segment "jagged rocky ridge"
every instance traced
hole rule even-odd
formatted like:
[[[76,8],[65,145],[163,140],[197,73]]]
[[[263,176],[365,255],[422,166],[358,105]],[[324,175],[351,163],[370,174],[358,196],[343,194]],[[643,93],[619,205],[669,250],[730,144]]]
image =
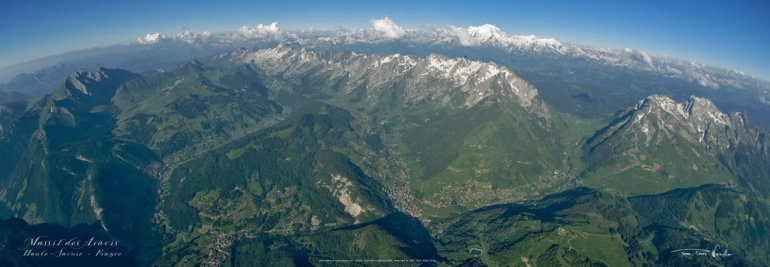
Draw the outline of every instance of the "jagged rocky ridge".
[[[686,102],[678,103],[668,97],[659,95],[653,95],[641,101],[634,107],[619,115],[620,120],[601,135],[594,139],[594,142],[599,142],[622,131],[634,134],[633,140],[639,140],[646,146],[666,145],[666,141],[677,135],[692,143],[702,146],[714,155],[724,153],[741,144],[751,147],[766,158],[770,158],[769,150],[766,133],[755,125],[747,121],[744,115],[738,112],[727,114],[721,112],[710,100],[693,96]]]
[[[584,159],[588,161],[591,169],[616,163],[621,153],[625,156],[640,153],[661,159],[657,163],[669,165],[669,169],[691,169],[690,179],[703,179],[694,173],[705,171],[713,174],[725,169],[740,185],[753,189],[767,197],[766,188],[770,188],[768,163],[770,163],[770,144],[767,132],[750,122],[742,113],[736,112],[726,114],[720,111],[710,100],[693,96],[687,101],[678,103],[665,96],[653,95],[641,101],[635,106],[616,116],[612,123],[599,131],[586,141]],[[646,168],[656,170],[655,166]]]
[[[524,80],[519,78],[508,68],[499,66],[493,62],[482,62],[461,58],[451,59],[441,55],[433,54],[425,58],[407,55],[372,55],[337,52],[313,52],[302,49],[297,50],[281,44],[277,48],[252,51],[243,49],[216,57],[243,63],[254,64],[270,75],[279,75],[286,79],[314,73],[330,73],[329,80],[345,76],[348,82],[342,87],[346,93],[363,86],[371,98],[389,88],[381,86],[401,78],[405,80],[404,94],[406,107],[424,100],[439,100],[443,107],[452,100],[452,90],[459,88],[464,94],[463,106],[470,107],[492,94],[498,94],[515,98],[519,104],[545,118],[550,117],[543,102],[535,99],[538,90]],[[504,88],[499,92],[493,90],[494,85]],[[378,99],[366,99],[372,104]]]

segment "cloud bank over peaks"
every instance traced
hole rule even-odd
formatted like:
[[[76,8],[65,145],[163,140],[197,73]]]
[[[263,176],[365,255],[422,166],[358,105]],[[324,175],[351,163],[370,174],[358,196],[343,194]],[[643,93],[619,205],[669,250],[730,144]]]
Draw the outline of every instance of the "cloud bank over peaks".
[[[283,36],[280,30],[277,26],[278,22],[273,22],[269,25],[260,24],[255,27],[245,26],[239,28],[236,34],[243,38],[250,39],[267,39],[271,38],[275,39],[279,39]]]
[[[181,41],[185,42],[189,44],[193,44],[197,42],[206,42],[211,36],[212,35],[210,31],[206,31],[202,33],[193,32],[189,30],[185,30],[187,31],[177,33],[173,37],[172,35],[172,39]]]
[[[674,68],[670,67],[672,66],[666,65],[664,69],[666,73],[673,75],[681,75],[682,73],[683,72],[676,68]]]
[[[653,64],[652,59],[645,51],[641,50],[632,50],[628,48],[624,48],[624,52],[630,54],[630,57],[634,60],[640,61],[650,68],[655,68]],[[667,70],[669,69],[668,65],[667,67],[666,65]]]
[[[719,84],[711,80],[710,74],[702,74],[699,72],[695,70],[691,69],[687,69],[685,72],[686,79],[691,82],[694,81],[698,82],[699,85],[712,88],[713,89],[717,89],[721,86]]]
[[[639,53],[639,55],[641,58],[648,66],[653,67],[652,59],[651,58],[645,51],[641,50],[637,52]]]
[[[461,27],[456,27],[451,25],[449,26],[448,27],[447,34],[457,39],[458,42],[463,46],[476,46],[480,44],[478,40],[473,38],[468,31],[468,29],[465,29]]]
[[[147,35],[138,39],[134,44],[143,45],[150,45],[168,42],[181,42],[198,47],[208,47],[220,49],[253,46],[262,46],[277,41],[297,46],[322,49],[332,47],[339,49],[338,45],[381,44],[402,42],[419,47],[489,47],[510,53],[534,53],[559,57],[564,56],[593,60],[610,65],[657,73],[684,80],[715,89],[725,85],[741,88],[744,83],[740,79],[745,75],[736,71],[724,71],[648,53],[642,50],[633,50],[628,48],[618,50],[567,43],[563,44],[553,38],[538,38],[534,35],[523,36],[517,35],[510,35],[494,25],[486,24],[479,26],[458,27],[453,25],[442,27],[428,24],[416,29],[405,29],[397,24],[387,16],[380,19],[375,18],[370,20],[372,28],[347,29],[341,27],[337,29],[302,29],[282,31],[276,22],[254,26],[243,26],[236,30],[222,33],[184,31],[168,36],[157,33]],[[770,100],[770,93],[763,99]]]
[[[403,37],[407,33],[404,29],[391,20],[387,15],[384,19],[372,19],[370,22],[374,30],[382,34],[386,37],[396,39]]]
[[[142,44],[152,44],[156,43],[161,39],[163,39],[167,37],[165,35],[161,35],[158,33],[154,33],[156,34],[148,34],[143,38],[139,38],[137,39],[137,43]]]
[[[179,32],[169,37],[158,33],[152,34],[148,34],[144,37],[137,39],[137,44],[154,44],[168,40],[171,41],[179,41],[194,45],[221,44],[243,41],[247,41],[254,40],[258,41],[271,40],[280,40],[284,39],[284,35],[277,26],[278,22],[274,22],[268,25],[260,24],[254,27],[250,26],[244,26],[233,32],[214,34],[210,31],[198,32],[194,32],[190,30]]]

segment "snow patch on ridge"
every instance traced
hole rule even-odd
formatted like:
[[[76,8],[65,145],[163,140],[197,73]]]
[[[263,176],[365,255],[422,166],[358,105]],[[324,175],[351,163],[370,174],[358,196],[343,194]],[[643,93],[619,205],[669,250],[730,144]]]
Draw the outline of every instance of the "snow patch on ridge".
[[[77,159],[84,162],[92,163],[93,161],[81,155],[77,155],[76,158]]]
[[[245,61],[249,61],[253,62],[260,61],[262,62],[267,61],[274,61],[279,59],[283,57],[291,51],[291,49],[286,49],[287,47],[280,45],[278,47],[274,48],[260,50],[254,53],[251,53],[249,57],[245,58],[244,57]]]
[[[484,67],[486,67],[483,71],[479,70],[479,75],[476,80],[474,85],[477,86],[481,83],[485,82],[499,73],[500,73],[500,69],[493,63],[489,63],[484,65]]]
[[[472,75],[478,73],[485,63],[478,61],[473,61],[462,58],[449,59],[442,55],[432,54],[426,58],[427,62],[427,69],[432,70],[440,75],[440,77],[453,80],[456,86],[464,85]],[[485,79],[477,79],[477,84],[487,80]],[[422,75],[429,75],[426,73]]]

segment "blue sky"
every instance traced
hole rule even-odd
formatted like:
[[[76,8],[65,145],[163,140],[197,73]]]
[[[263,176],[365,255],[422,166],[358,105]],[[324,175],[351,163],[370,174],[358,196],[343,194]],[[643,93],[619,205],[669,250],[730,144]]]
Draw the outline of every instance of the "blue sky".
[[[277,22],[281,30],[316,28],[369,28],[371,19],[387,16],[404,28],[417,28],[424,24],[465,27],[489,23],[512,35],[534,35],[566,42],[622,49],[629,48],[746,72],[770,80],[770,2],[766,1],[503,1],[496,2],[444,1],[381,1],[364,4],[360,1],[343,2],[339,1],[230,1],[223,3],[216,1],[79,1],[3,1],[0,5],[0,67],[7,66],[47,56],[80,49],[130,42],[149,33],[173,34],[183,30],[222,32],[236,30],[240,27]]]

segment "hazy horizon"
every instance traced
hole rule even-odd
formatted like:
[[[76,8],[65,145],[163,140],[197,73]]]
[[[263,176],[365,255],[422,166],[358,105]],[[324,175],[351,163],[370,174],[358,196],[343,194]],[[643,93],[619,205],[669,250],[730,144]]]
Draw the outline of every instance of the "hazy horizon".
[[[193,33],[211,32],[216,33],[234,32],[243,27],[257,27],[277,22],[279,30],[287,32],[303,29],[372,29],[371,20],[387,17],[404,29],[417,29],[424,25],[463,27],[493,24],[510,35],[534,35],[540,38],[555,38],[558,42],[616,49],[629,48],[646,52],[738,71],[767,80],[770,75],[770,35],[770,18],[764,15],[770,12],[769,3],[737,3],[723,1],[693,4],[660,2],[632,3],[612,3],[556,1],[548,4],[518,3],[398,2],[355,5],[342,2],[321,3],[303,2],[289,4],[236,2],[220,3],[200,3],[182,6],[171,3],[152,3],[145,1],[109,3],[49,3],[41,6],[22,2],[9,3],[0,13],[0,31],[5,36],[14,36],[0,41],[0,71],[38,60],[87,49],[131,43],[150,34],[171,36],[188,30]],[[72,16],[72,14],[89,14],[85,16]]]

